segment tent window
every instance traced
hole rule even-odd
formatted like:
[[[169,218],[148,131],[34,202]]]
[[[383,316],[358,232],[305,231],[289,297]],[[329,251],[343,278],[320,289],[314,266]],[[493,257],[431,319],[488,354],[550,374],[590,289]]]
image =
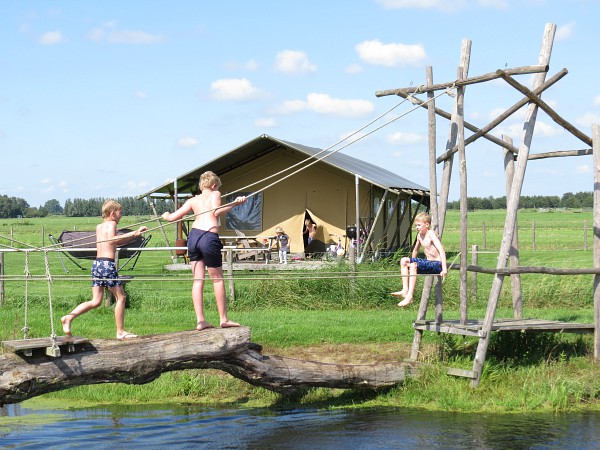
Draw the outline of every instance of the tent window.
[[[244,204],[234,207],[233,209],[226,213],[226,229],[231,230],[237,230],[262,231],[262,192],[248,198],[248,199]],[[231,202],[238,196],[250,196],[250,192],[227,195],[227,203]]]

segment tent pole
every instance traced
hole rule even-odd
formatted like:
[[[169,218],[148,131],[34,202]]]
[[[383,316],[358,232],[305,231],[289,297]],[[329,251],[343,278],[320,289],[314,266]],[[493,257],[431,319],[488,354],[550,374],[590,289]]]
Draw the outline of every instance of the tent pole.
[[[357,175],[355,175],[355,195],[356,203],[355,201],[356,225],[356,254],[358,254],[360,250],[360,243],[359,239],[360,235],[360,199],[359,195],[360,191],[359,189],[360,183],[360,177]]]

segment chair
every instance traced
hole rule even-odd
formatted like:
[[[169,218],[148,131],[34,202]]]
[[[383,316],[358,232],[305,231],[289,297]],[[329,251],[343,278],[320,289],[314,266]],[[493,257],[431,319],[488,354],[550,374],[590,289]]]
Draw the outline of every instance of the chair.
[[[63,231],[57,240],[51,233],[47,236],[53,245],[62,247],[64,249],[73,248],[95,248],[96,244],[96,235],[95,231]],[[120,259],[127,259],[124,263],[119,265],[119,270],[124,269],[130,262],[132,264],[129,270],[133,270],[141,254],[141,250],[119,250],[122,248],[145,248],[152,236],[148,235],[136,237],[122,247],[118,247]],[[89,251],[57,252],[62,266],[66,274],[69,273],[63,259],[63,255],[66,257],[82,270],[86,270],[90,267],[83,267],[76,259],[94,260],[96,256],[96,250]],[[133,231],[128,229],[119,229],[116,235],[125,234]]]
[[[246,251],[240,251],[236,252],[236,258],[238,261],[252,258],[258,262],[261,255],[265,258],[265,263],[268,263],[270,254],[270,248],[266,247],[255,238],[248,237],[242,232],[236,229],[235,232],[238,237],[237,241],[238,243],[238,247],[240,247],[248,250]]]

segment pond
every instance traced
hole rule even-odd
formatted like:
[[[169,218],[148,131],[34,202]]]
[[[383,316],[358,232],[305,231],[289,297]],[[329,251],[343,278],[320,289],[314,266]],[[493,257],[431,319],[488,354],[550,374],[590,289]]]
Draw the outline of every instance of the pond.
[[[600,412],[561,414],[469,414],[445,412],[430,412],[392,408],[316,410],[312,409],[279,410],[267,409],[217,409],[192,405],[146,406],[106,406],[79,410],[57,411],[34,410],[15,405],[10,405],[0,409],[0,415],[7,416],[0,423],[0,444],[5,448],[48,449],[79,448],[93,449],[148,448],[190,449],[197,448],[278,449],[352,448],[357,449],[421,448],[434,449],[591,449],[600,447]]]

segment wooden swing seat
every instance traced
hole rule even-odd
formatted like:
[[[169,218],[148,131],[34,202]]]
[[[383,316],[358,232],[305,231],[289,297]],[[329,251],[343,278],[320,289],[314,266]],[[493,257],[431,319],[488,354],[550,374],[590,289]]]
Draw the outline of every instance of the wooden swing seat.
[[[3,341],[1,346],[5,349],[17,353],[21,352],[26,356],[32,356],[33,350],[43,348],[45,347],[47,356],[60,356],[60,349],[65,347],[68,354],[76,351],[76,345],[81,345],[89,342],[90,340],[86,338],[74,336],[58,336],[56,339],[56,343],[59,348],[58,352],[52,346],[52,340],[50,337],[38,338],[33,338],[18,340]]]

